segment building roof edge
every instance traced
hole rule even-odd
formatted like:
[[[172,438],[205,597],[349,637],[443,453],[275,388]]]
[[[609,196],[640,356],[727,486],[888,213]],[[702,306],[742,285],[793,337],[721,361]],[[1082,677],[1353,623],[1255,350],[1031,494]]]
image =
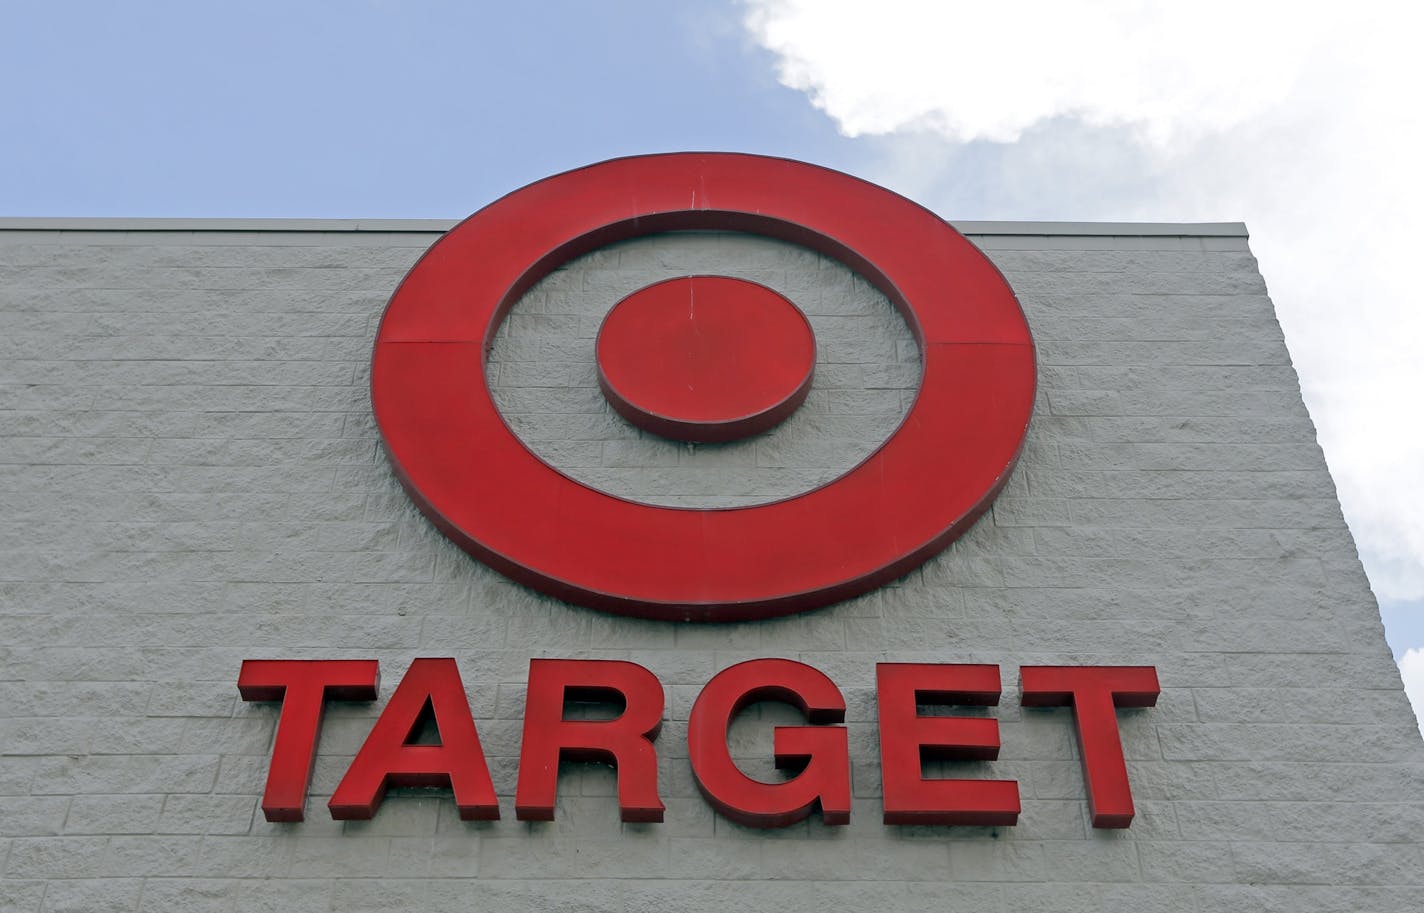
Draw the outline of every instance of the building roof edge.
[[[274,218],[166,218],[0,217],[0,231],[197,232],[275,232],[300,233],[363,232],[396,233],[442,233],[457,224],[458,220],[436,219],[296,219]],[[1249,237],[1246,225],[1240,222],[1177,223],[1173,222],[1101,222],[967,221],[951,220],[950,224],[965,235],[992,236],[1185,237]]]

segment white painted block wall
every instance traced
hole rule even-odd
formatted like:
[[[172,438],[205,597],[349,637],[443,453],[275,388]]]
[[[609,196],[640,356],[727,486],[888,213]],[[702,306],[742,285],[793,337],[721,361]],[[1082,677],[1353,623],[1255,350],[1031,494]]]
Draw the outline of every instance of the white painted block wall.
[[[892,586],[838,606],[774,622],[694,627],[612,618],[535,595],[464,556],[417,514],[391,477],[368,411],[368,358],[376,323],[393,287],[437,232],[4,229],[0,244],[0,911],[710,910],[1399,911],[1424,910],[1424,752],[1258,270],[1242,236],[1055,233],[1052,227],[998,228],[976,237],[1018,292],[1039,345],[1040,391],[1025,456],[992,512],[946,553]],[[894,429],[916,382],[914,345],[882,299],[837,266],[799,249],[721,235],[648,240],[599,252],[549,278],[516,310],[494,352],[495,383],[510,422],[551,463],[620,494],[691,505],[780,496],[833,478]],[[799,415],[765,438],[721,449],[667,444],[630,430],[603,403],[592,383],[592,340],[602,308],[645,282],[690,269],[744,275],[780,289],[812,316],[821,345],[816,389]],[[809,821],[780,832],[754,832],[716,818],[695,790],[685,755],[685,719],[698,689],[719,668],[762,655],[794,657],[827,671],[847,694],[856,808],[848,828]],[[1001,761],[941,766],[942,774],[1019,779],[1024,812],[1017,828],[895,828],[881,825],[873,681],[876,661],[995,662],[1003,669]],[[621,826],[607,769],[570,766],[553,824],[516,823],[512,803],[526,666],[533,656],[620,658],[646,664],[665,683],[669,713],[659,743],[666,823]],[[441,791],[397,791],[369,823],[330,821],[323,804],[410,659],[431,654],[458,658],[504,810],[500,823],[462,823]],[[379,658],[383,700],[331,708],[324,729],[305,823],[268,825],[258,808],[277,707],[239,702],[235,683],[242,658]],[[1155,664],[1164,686],[1158,707],[1119,714],[1139,817],[1127,832],[1089,829],[1069,710],[1020,710],[1017,667],[1045,663]],[[768,770],[769,724],[795,720],[789,709],[762,705],[733,732],[749,771]]]

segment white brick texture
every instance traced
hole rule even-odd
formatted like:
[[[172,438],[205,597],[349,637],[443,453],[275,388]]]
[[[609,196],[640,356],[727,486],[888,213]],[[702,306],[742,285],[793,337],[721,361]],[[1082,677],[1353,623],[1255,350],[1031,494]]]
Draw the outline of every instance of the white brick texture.
[[[839,605],[773,622],[688,627],[610,617],[533,594],[465,556],[418,515],[389,472],[368,407],[368,361],[376,324],[392,290],[436,232],[0,230],[0,911],[716,910],[1171,911],[1409,911],[1424,909],[1424,752],[1257,266],[1243,238],[1031,234],[976,237],[1018,293],[1038,343],[1040,390],[1023,460],[991,512],[945,553],[891,586]],[[513,311],[493,350],[491,376],[508,421],[543,458],[585,482],[640,501],[705,506],[779,498],[834,479],[894,431],[919,380],[914,343],[884,300],[842,267],[793,246],[733,236],[691,235],[607,247],[552,274]],[[713,448],[670,444],[633,430],[613,414],[593,385],[592,341],[603,312],[624,294],[657,279],[692,271],[745,276],[780,290],[812,317],[820,358],[813,396],[785,426],[753,441]],[[847,695],[855,800],[850,826],[829,828],[816,817],[781,832],[750,831],[716,816],[696,791],[686,756],[686,716],[702,683],[730,663],[766,655],[801,659],[827,672]],[[936,767],[944,775],[1018,779],[1024,814],[1013,829],[882,826],[873,684],[876,661],[993,662],[1002,667],[1001,760]],[[646,664],[665,684],[668,717],[658,742],[665,824],[621,825],[607,768],[566,765],[554,823],[517,823],[512,809],[525,680],[531,657],[618,658]],[[371,822],[332,822],[324,804],[410,660],[431,655],[458,659],[503,809],[501,822],[461,823],[446,790],[395,790]],[[268,824],[258,808],[278,707],[239,701],[235,682],[243,658],[379,658],[382,700],[329,708],[303,824]],[[1019,708],[1019,665],[1155,664],[1164,688],[1158,707],[1118,714],[1139,816],[1126,832],[1090,829],[1070,711]],[[769,727],[795,714],[760,704],[735,726],[731,741],[750,772],[768,771]]]

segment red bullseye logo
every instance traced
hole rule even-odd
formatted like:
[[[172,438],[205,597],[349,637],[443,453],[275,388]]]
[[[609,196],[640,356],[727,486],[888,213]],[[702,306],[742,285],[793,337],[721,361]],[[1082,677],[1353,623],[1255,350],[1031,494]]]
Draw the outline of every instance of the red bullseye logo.
[[[985,511],[1010,475],[1026,435],[1035,389],[1034,350],[1028,326],[1010,287],[984,255],[937,216],[890,191],[838,172],[787,160],[745,155],[686,153],[614,160],[548,178],[510,194],[470,217],[436,242],[396,289],[378,329],[372,364],[372,405],[394,472],[419,508],[460,548],[516,580],[561,599],[608,611],[669,620],[719,621],[766,617],[809,609],[863,593],[906,573],[946,547]],[[595,490],[564,475],[531,452],[504,423],[486,380],[485,361],[501,320],[522,294],[560,264],[612,242],[677,230],[734,231],[790,241],[838,260],[879,289],[902,314],[921,351],[923,377],[915,401],[896,432],[859,465],[822,487],[770,504],[708,510],[643,505]],[[720,276],[690,276],[651,285],[611,305],[594,346],[600,385],[612,408],[643,430],[681,441],[729,441],[757,434],[785,419],[804,401],[814,381],[815,342],[810,325],[795,303],[756,283]]]

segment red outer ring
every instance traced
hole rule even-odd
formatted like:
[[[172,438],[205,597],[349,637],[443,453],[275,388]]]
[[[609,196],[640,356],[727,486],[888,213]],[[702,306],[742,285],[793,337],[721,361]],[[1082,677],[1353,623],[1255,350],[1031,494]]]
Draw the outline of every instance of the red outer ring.
[[[885,189],[841,173],[793,161],[730,153],[680,153],[613,160],[547,178],[504,197],[462,222],[431,247],[398,287],[383,316],[372,356],[372,404],[394,471],[418,507],[460,547],[506,575],[553,596],[606,611],[669,620],[725,621],[788,614],[848,598],[901,576],[944,548],[986,510],[1017,462],[1032,411],[1036,379],[1033,344],[1023,312],[1003,276],[973,245],[931,212]],[[555,266],[608,243],[658,232],[684,229],[744,231],[798,243],[838,259],[870,281],[900,310],[922,348],[923,374],[919,395],[899,429],[870,457],[832,483],[793,498],[751,507],[697,511],[637,504],[588,488],[542,462],[510,431],[495,406],[482,368],[501,318],[522,294]]]
[[[802,311],[782,295],[763,285],[734,277],[696,275],[664,280],[646,286],[621,299],[604,318],[595,341],[599,386],[609,404],[626,420],[637,427],[666,438],[687,442],[722,443],[742,439],[768,430],[785,420],[803,404],[811,389],[815,366],[815,338],[813,329]],[[609,321],[625,302],[650,291],[686,279],[713,279],[742,286],[771,297],[797,320],[810,351],[804,372],[797,383],[779,400],[758,404],[759,408],[744,414],[714,419],[697,419],[659,413],[644,407],[640,400],[629,399],[609,375],[611,367],[618,367],[616,360],[611,364],[605,345],[605,332],[609,327]],[[764,358],[785,357],[783,352],[764,352]],[[716,404],[726,408],[724,400]]]

